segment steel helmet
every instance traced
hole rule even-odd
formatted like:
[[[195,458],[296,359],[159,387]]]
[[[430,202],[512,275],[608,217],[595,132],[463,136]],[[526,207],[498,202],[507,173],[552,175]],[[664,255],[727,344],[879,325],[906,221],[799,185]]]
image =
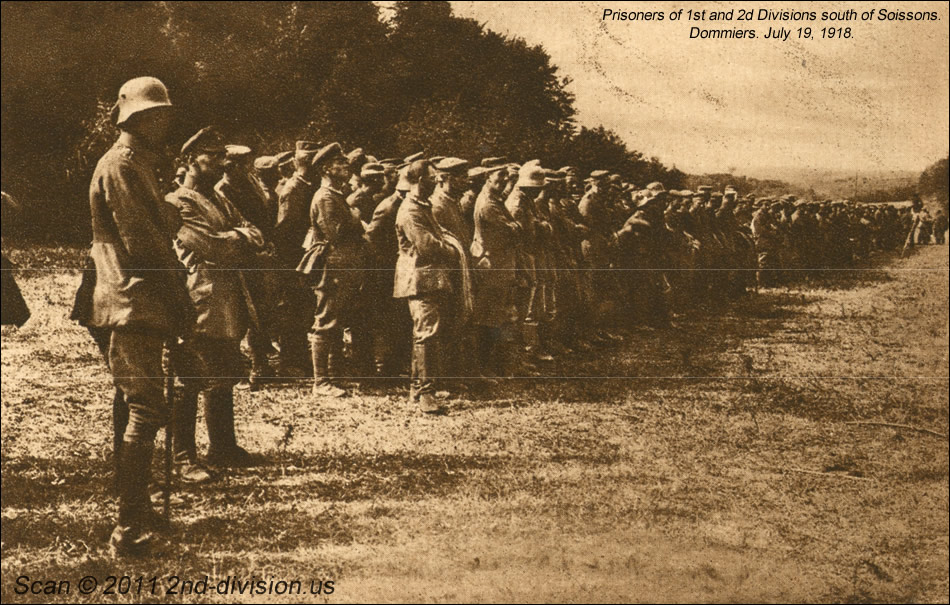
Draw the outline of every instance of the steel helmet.
[[[161,81],[153,77],[146,76],[132,79],[127,82],[120,88],[117,101],[112,110],[112,116],[116,125],[120,125],[127,121],[133,114],[152,108],[172,105],[169,98],[167,89]]]

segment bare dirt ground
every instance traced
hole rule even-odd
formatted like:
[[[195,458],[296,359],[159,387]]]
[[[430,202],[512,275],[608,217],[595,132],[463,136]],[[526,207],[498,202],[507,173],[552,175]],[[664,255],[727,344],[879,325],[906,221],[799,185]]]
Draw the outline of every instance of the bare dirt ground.
[[[277,386],[237,397],[239,441],[268,457],[269,464],[174,494],[172,546],[147,559],[113,562],[104,549],[117,509],[111,494],[111,388],[108,374],[89,335],[66,319],[79,274],[74,270],[20,270],[17,278],[35,315],[23,329],[2,329],[2,601],[173,602],[388,601],[948,601],[948,247],[932,245],[905,259],[880,255],[869,268],[816,275],[789,289],[770,289],[715,314],[698,312],[678,318],[674,331],[634,330],[614,351],[567,360],[552,372],[557,378],[514,379],[496,390],[451,401],[452,415],[429,419],[405,402],[407,389],[364,388],[357,397],[336,401],[313,400],[304,384]],[[228,576],[236,580],[301,581],[303,595],[218,595],[214,587]],[[21,267],[76,267],[81,251],[45,248],[9,253]],[[18,594],[21,578],[71,582],[69,595]],[[194,581],[209,577],[205,594],[166,594],[175,576]],[[102,595],[109,575],[130,577],[128,594]],[[100,584],[90,595],[80,594],[79,579],[94,575]],[[310,595],[318,580],[333,580],[333,594]],[[891,423],[929,429],[934,433],[857,422]]]

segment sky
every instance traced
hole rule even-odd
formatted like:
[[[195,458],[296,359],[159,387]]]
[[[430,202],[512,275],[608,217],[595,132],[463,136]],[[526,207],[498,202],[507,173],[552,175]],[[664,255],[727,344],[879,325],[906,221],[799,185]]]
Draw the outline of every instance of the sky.
[[[921,170],[948,154],[948,116],[950,112],[948,2],[599,2],[452,2],[455,15],[475,19],[493,31],[544,46],[562,75],[571,78],[578,123],[591,127],[601,124],[622,136],[630,147],[690,173],[733,172],[754,175],[779,168],[851,171]],[[800,10],[816,11],[819,21],[709,21],[710,12],[732,9]],[[679,21],[628,21],[602,20],[604,9],[671,12],[681,8],[708,11],[705,21],[689,21],[686,12]],[[756,29],[756,39],[689,39],[693,25],[704,29]],[[883,21],[876,18],[885,8],[890,11],[936,11],[938,21]],[[859,13],[876,9],[871,21],[821,22],[821,11],[845,11],[852,8]],[[821,39],[821,27],[851,27],[851,39]],[[763,39],[770,28],[791,30],[787,41]],[[811,26],[813,39],[798,39],[797,28]]]

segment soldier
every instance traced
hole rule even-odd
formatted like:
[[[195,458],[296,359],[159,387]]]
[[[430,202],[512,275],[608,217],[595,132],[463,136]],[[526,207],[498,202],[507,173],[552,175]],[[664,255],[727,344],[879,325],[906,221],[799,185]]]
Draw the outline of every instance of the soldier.
[[[523,279],[523,290],[517,294],[516,304],[518,309],[522,341],[526,351],[537,361],[553,361],[553,357],[542,350],[539,332],[539,322],[545,313],[544,284],[538,280],[537,263],[541,250],[539,231],[539,222],[534,201],[543,189],[545,171],[536,160],[524,164],[519,171],[517,182],[506,200],[505,207],[521,228],[521,236],[516,249],[520,273]]]
[[[253,163],[254,172],[253,177],[259,186],[263,196],[266,215],[265,225],[268,231],[271,231],[276,221],[278,202],[277,188],[279,184],[280,174],[276,156],[259,156]]]
[[[378,200],[376,196],[383,189],[385,172],[383,165],[378,163],[366,163],[360,168],[359,177],[359,186],[347,197],[347,204],[356,211],[359,218],[363,223],[369,224]]]
[[[221,178],[214,186],[214,192],[217,196],[222,197],[238,210],[245,219],[259,229],[266,236],[270,234],[273,223],[268,217],[266,203],[266,196],[260,184],[250,173],[252,152],[251,148],[241,145],[225,145],[226,153],[224,163],[224,172]]]
[[[609,312],[608,305],[604,298],[609,296],[613,281],[608,270],[610,266],[609,247],[611,229],[610,218],[606,204],[606,193],[604,187],[608,174],[607,170],[594,170],[590,176],[590,189],[585,193],[578,206],[578,211],[587,231],[581,245],[587,270],[590,275],[591,292],[596,293],[591,303],[592,324],[594,331],[593,337],[598,344],[605,344],[611,340],[608,335],[606,323]]]
[[[512,338],[511,329],[518,316],[515,307],[514,291],[517,282],[516,271],[517,266],[516,253],[521,228],[505,207],[503,197],[508,175],[504,164],[486,168],[487,180],[477,199],[474,214],[475,231],[471,252],[475,268],[475,290],[476,296],[474,320],[478,329],[476,349],[481,373],[485,375],[505,376]]]
[[[171,124],[170,102],[166,87],[154,77],[140,77],[123,84],[111,118],[121,132],[117,141],[102,157],[95,168],[90,189],[93,242],[91,253],[96,272],[89,326],[111,331],[107,360],[115,382],[128,405],[129,417],[117,456],[117,484],[119,491],[119,519],[109,541],[113,555],[139,554],[147,549],[152,538],[147,528],[155,516],[148,494],[154,437],[169,415],[163,396],[163,344],[187,331],[194,313],[181,277],[181,266],[172,248],[171,235],[176,229],[173,213],[165,212],[156,174],[159,155]]]
[[[309,214],[310,204],[316,188],[313,182],[315,172],[311,164],[314,154],[321,148],[317,142],[297,141],[293,159],[295,171],[285,184],[279,196],[277,218],[273,232],[277,261],[280,267],[280,298],[278,302],[278,336],[280,344],[280,375],[290,378],[300,378],[306,376],[308,368],[306,334],[313,320],[314,296],[306,281],[293,271],[301,260],[303,243],[310,223]]]
[[[205,459],[210,465],[221,467],[242,467],[254,464],[254,457],[237,444],[234,423],[234,388],[244,367],[239,343],[248,329],[249,292],[241,270],[249,267],[255,254],[267,247],[261,231],[246,220],[226,198],[215,195],[214,186],[221,176],[226,152],[220,134],[211,127],[205,127],[185,142],[180,154],[188,170],[182,187],[166,196],[166,201],[178,210],[182,223],[174,243],[179,257],[188,270],[188,289],[197,313],[196,327],[186,338],[183,347],[183,364],[187,371],[182,373],[184,388],[174,427],[176,460],[190,472],[197,463],[194,433],[198,399],[202,399],[210,445]]]
[[[467,349],[470,342],[468,323],[470,316],[465,310],[471,308],[473,301],[465,299],[466,292],[471,292],[469,253],[472,241],[458,200],[467,185],[469,163],[464,159],[450,157],[442,159],[434,165],[436,185],[429,202],[433,216],[438,224],[447,234],[447,242],[457,249],[461,271],[451,272],[453,297],[444,307],[442,334],[442,368],[446,376],[459,377],[463,371],[462,364],[458,363],[462,358],[462,351]],[[466,289],[466,279],[469,285]]]
[[[321,178],[321,188],[314,194],[310,209],[310,226],[305,243],[306,252],[297,269],[308,276],[316,298],[316,311],[311,333],[311,348],[314,378],[312,393],[316,396],[341,397],[348,393],[332,381],[342,375],[343,329],[360,330],[356,318],[359,311],[359,295],[365,267],[364,228],[355,211],[347,205],[343,190],[350,177],[350,163],[338,143],[331,143],[317,152],[312,161],[313,168]],[[365,341],[354,331],[353,338],[354,346]],[[359,359],[362,351],[354,350],[354,357]]]
[[[6,257],[2,255],[2,305],[1,309],[3,325],[14,325],[21,327],[30,318],[30,312],[13,276],[14,265]],[[12,196],[2,191],[2,207],[3,225],[10,225],[14,219],[13,215],[19,211],[19,206]]]
[[[444,314],[452,295],[451,271],[459,268],[459,259],[454,248],[443,238],[441,229],[433,216],[429,201],[434,185],[432,170],[428,160],[416,160],[408,168],[406,176],[411,188],[396,217],[396,230],[399,249],[393,293],[394,298],[406,299],[413,324],[413,353],[410,398],[419,401],[423,412],[431,414],[442,413],[445,409],[436,402],[434,396],[436,381],[441,374],[441,346]]]
[[[948,220],[946,215],[942,209],[937,209],[935,213],[933,230],[934,236],[934,243],[938,245],[945,245],[945,235],[948,228]]]
[[[247,336],[252,362],[251,370],[246,381],[242,381],[238,388],[258,389],[262,378],[271,374],[267,356],[273,351],[270,335],[271,302],[279,289],[278,265],[271,254],[262,254],[248,261],[247,268],[252,270],[242,274],[250,296],[249,302],[252,317]],[[249,172],[251,152],[249,147],[238,145],[225,145],[226,155],[224,163],[224,174],[214,187],[214,193],[225,205],[229,205],[238,210],[242,217],[256,227],[267,240],[271,238],[274,219],[268,210],[267,193],[263,185]],[[276,210],[276,202],[270,207]]]
[[[366,238],[369,244],[370,262],[373,269],[369,274],[364,285],[367,294],[368,316],[375,319],[372,326],[373,352],[377,376],[393,378],[399,375],[408,364],[412,346],[408,336],[411,332],[411,322],[405,304],[393,298],[393,287],[395,279],[395,270],[399,249],[395,226],[397,213],[411,186],[406,176],[410,163],[405,161],[397,170],[397,180],[393,187],[393,192],[378,204],[366,229]]]
[[[274,191],[279,199],[282,194],[283,189],[287,182],[293,175],[295,171],[295,150],[288,150],[279,153],[274,156],[276,161],[280,177]]]

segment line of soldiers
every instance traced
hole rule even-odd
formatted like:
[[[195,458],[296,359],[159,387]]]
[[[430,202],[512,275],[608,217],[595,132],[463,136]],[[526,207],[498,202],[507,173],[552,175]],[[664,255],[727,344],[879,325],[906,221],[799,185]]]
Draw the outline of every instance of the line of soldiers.
[[[91,330],[113,374],[115,386],[116,483],[120,499],[119,522],[109,543],[118,554],[146,549],[156,519],[147,496],[153,441],[159,427],[171,423],[175,457],[184,479],[202,483],[211,477],[198,460],[194,435],[198,404],[203,404],[210,443],[205,461],[217,469],[253,465],[258,458],[236,444],[233,391],[243,377],[253,389],[266,377],[313,378],[312,393],[319,397],[346,397],[352,379],[390,380],[408,373],[411,397],[425,413],[444,413],[438,389],[463,389],[501,377],[535,375],[557,359],[622,341],[618,331],[632,325],[669,326],[671,313],[693,306],[718,304],[784,277],[778,270],[848,264],[876,247],[898,246],[900,217],[893,210],[834,204],[740,198],[734,189],[667,192],[659,182],[640,189],[603,169],[583,178],[575,167],[545,168],[537,160],[516,164],[498,156],[473,164],[462,158],[413,156],[378,160],[358,149],[345,153],[340,144],[298,140],[293,151],[254,158],[249,147],[228,144],[213,127],[201,129],[180,148],[180,169],[171,188],[160,184],[158,153],[169,132],[171,102],[164,84],[145,76],[125,83],[112,113],[121,136],[97,165],[90,189],[93,245],[73,316]],[[166,397],[170,370],[184,386],[174,407]],[[252,363],[248,376],[240,344],[246,339]],[[268,359],[276,352],[278,368],[272,372]]]

